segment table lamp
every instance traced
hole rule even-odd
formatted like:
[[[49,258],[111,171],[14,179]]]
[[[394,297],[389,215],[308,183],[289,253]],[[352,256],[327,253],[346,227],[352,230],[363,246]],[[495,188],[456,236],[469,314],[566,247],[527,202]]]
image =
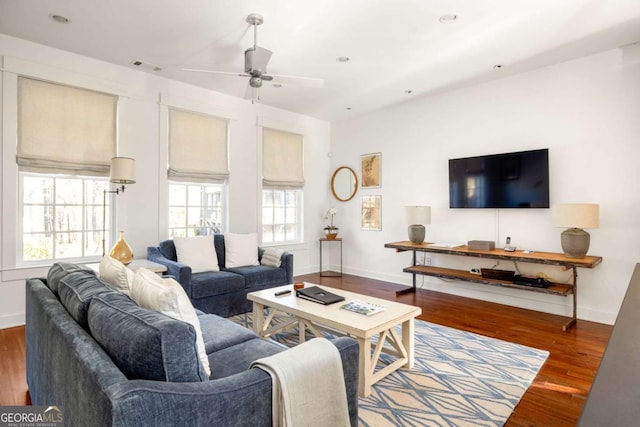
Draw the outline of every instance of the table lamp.
[[[431,210],[429,206],[405,206],[405,221],[408,225],[408,236],[411,243],[420,244],[424,242],[426,233],[424,224],[430,224],[431,214]]]
[[[567,257],[576,258],[583,258],[588,251],[590,243],[590,235],[583,228],[599,228],[599,204],[558,204],[553,207],[552,212],[552,222],[554,227],[570,227],[561,233],[561,244],[563,252]]]

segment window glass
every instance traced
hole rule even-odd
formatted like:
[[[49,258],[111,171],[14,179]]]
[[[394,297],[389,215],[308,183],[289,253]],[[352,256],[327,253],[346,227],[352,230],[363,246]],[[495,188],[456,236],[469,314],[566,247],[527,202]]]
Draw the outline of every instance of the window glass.
[[[266,245],[271,244],[297,243],[302,241],[300,222],[301,223],[302,190],[290,189],[264,188],[262,196],[262,243]]]
[[[224,221],[224,195],[226,186],[222,184],[211,184],[170,182],[169,187],[169,237],[178,236],[182,237],[212,234],[222,232]]]
[[[48,261],[77,259],[85,257],[97,257],[102,255],[103,217],[103,192],[109,185],[106,178],[44,174],[20,172],[19,177],[21,200],[20,204],[22,233],[21,244],[21,256],[22,262]],[[109,197],[107,197],[107,206],[105,210],[106,224],[109,224]],[[109,229],[107,225],[105,234],[109,236]]]

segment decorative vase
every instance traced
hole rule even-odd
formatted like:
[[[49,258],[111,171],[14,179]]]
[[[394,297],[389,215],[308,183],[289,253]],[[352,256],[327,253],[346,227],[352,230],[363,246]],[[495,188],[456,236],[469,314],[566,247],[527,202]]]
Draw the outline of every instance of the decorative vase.
[[[124,231],[119,231],[119,238],[112,248],[109,254],[111,257],[121,262],[126,265],[133,261],[134,257],[131,247],[127,243],[124,238]]]
[[[324,230],[326,238],[332,240],[336,238],[338,234],[339,229],[337,227],[333,227],[331,228],[325,228]]]

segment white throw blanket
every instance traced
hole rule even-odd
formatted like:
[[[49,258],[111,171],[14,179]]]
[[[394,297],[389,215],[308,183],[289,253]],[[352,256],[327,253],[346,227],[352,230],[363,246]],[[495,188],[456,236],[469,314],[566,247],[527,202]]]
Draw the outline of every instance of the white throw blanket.
[[[337,348],[326,339],[316,338],[302,344],[270,357],[260,359],[252,363],[251,367],[257,367],[271,374],[273,385],[273,427],[327,427],[348,427],[350,424],[341,358]]]

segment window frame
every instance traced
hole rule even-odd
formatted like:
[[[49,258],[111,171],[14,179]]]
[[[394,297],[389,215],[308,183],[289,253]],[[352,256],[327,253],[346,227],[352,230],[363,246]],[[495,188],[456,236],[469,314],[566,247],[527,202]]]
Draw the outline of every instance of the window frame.
[[[261,192],[261,209],[260,213],[261,217],[261,245],[266,247],[271,246],[283,246],[304,243],[304,217],[303,213],[304,203],[304,190],[301,188],[286,188],[275,186],[269,186],[263,185]],[[295,208],[295,220],[294,224],[298,231],[295,239],[275,241],[265,241],[265,225],[275,226],[275,211],[271,215],[272,221],[269,225],[265,223],[265,209],[270,207],[264,205],[265,194],[264,193],[268,191],[272,192],[279,191],[285,191],[285,205],[281,207],[285,209],[285,237],[286,235],[286,212],[287,208],[286,201],[286,192],[291,192],[295,194],[296,205]],[[272,210],[278,207],[271,205]],[[274,196],[271,200],[275,200]]]
[[[189,224],[189,220],[188,211],[189,207],[195,207],[196,205],[189,205],[189,187],[198,186],[202,188],[208,187],[220,188],[220,205],[218,208],[214,207],[208,207],[201,203],[199,207],[201,215],[204,209],[210,209],[219,210],[220,214],[220,221],[219,232],[223,232],[227,229],[228,191],[228,185],[226,182],[222,183],[198,182],[191,182],[168,180],[167,185],[167,227],[166,231],[169,239],[177,235],[172,232],[177,229],[184,229],[186,236],[201,235],[205,234],[189,234],[189,229],[194,226]],[[184,207],[187,212],[185,214],[185,227],[171,227],[171,208],[176,207]],[[171,202],[171,186],[185,186],[185,205],[173,205]],[[201,199],[203,194],[201,189]]]
[[[110,190],[108,177],[80,175],[18,171],[17,176],[18,191],[17,210],[18,232],[16,238],[16,265],[21,266],[31,266],[50,265],[57,262],[98,262],[102,256],[101,249],[103,238],[99,238],[98,255],[85,255],[85,237],[87,233],[94,232],[102,233],[102,226],[94,230],[88,229],[86,219],[87,209],[91,207],[102,210],[103,202],[92,204],[86,201],[86,181],[104,182],[107,190]],[[51,206],[53,230],[52,242],[52,257],[32,260],[25,259],[25,235],[41,234],[37,232],[26,232],[24,228],[24,214],[26,206]],[[53,180],[53,195],[51,204],[24,203],[24,186],[24,177],[36,177]],[[63,179],[77,180],[82,182],[81,204],[75,205],[62,204],[56,201],[56,182]],[[56,209],[62,206],[79,206],[82,210],[81,226],[79,230],[69,230],[59,231],[55,229]],[[70,257],[56,257],[56,234],[71,232],[81,234],[81,249],[82,255]],[[115,216],[115,204],[111,200],[107,192],[106,203],[104,210],[106,218],[102,218],[104,225],[105,252],[107,252],[115,240],[115,235],[112,220]]]

